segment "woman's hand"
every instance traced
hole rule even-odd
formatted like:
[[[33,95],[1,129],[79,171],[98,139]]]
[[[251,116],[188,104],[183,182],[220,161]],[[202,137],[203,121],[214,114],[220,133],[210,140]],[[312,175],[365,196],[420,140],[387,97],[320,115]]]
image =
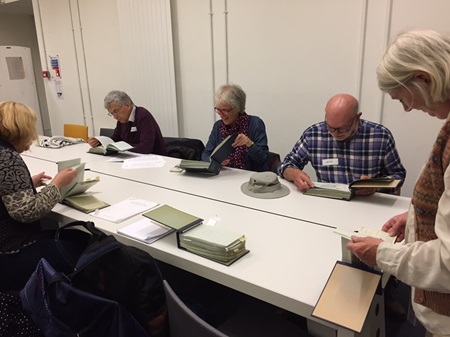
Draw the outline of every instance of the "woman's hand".
[[[393,236],[397,236],[396,241],[397,242],[402,242],[405,237],[405,230],[408,214],[408,212],[404,212],[393,217],[386,222],[382,227],[382,231],[387,232],[391,237]]]
[[[55,185],[56,186],[60,189],[64,186],[70,183],[74,179],[75,179],[77,175],[77,171],[71,168],[67,168],[62,170],[55,176],[51,182],[51,184]]]
[[[350,241],[345,246],[361,261],[370,267],[374,267],[376,264],[376,255],[377,249],[382,240],[377,238],[371,237],[364,237],[352,236]]]
[[[33,176],[32,177],[33,184],[35,188],[42,187],[40,186],[44,186],[47,184],[42,180],[49,180],[53,178],[51,176],[45,175],[45,172],[41,172]]]
[[[236,138],[232,145],[233,149],[234,148],[241,146],[251,147],[254,143],[252,140],[245,135],[243,134],[239,134]]]

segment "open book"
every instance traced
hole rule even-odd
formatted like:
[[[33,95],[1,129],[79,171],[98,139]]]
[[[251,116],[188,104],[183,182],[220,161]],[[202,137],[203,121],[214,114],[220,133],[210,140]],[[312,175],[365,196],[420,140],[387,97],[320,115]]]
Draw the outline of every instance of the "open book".
[[[384,176],[386,177],[381,177],[365,179],[359,179],[354,181],[349,184],[349,188],[352,190],[363,188],[389,188],[387,189],[396,188],[398,185],[402,181],[391,176]]]
[[[334,183],[314,182],[314,188],[311,188],[304,191],[304,194],[322,197],[344,200],[348,201],[352,199],[355,194],[355,191],[359,189],[371,188],[382,189],[392,189],[397,187],[401,181],[390,176],[385,176],[387,177],[383,177],[364,179],[358,179],[352,182],[348,185],[344,184]]]
[[[62,202],[67,205],[86,213],[92,212],[92,211],[109,206],[109,204],[102,202],[92,195],[90,195],[85,193],[88,189],[100,181],[99,177],[92,179],[84,179],[85,163],[81,163],[80,158],[58,162],[58,172],[66,168],[73,168],[77,173],[76,178],[70,183],[60,188],[61,198]]]
[[[214,150],[211,154],[209,162],[182,159],[177,167],[179,167],[189,172],[198,172],[212,174],[216,175],[220,172],[221,168],[221,164],[235,149],[231,146],[237,137],[237,133],[227,136]]]
[[[98,136],[94,138],[99,141],[101,145],[100,145],[96,147],[91,147],[88,151],[88,153],[91,153],[105,155],[109,155],[117,153],[122,151],[126,151],[131,149],[134,147],[124,141],[121,141],[115,142],[110,138],[106,136]]]
[[[377,238],[390,243],[395,243],[397,237],[395,236],[392,237],[386,232],[376,229],[369,228],[362,226],[359,231],[355,232],[338,228],[334,230],[335,233],[341,236],[342,261],[360,267],[369,268],[355,257],[346,247],[347,242],[350,240],[352,235],[362,237],[366,237],[368,236]],[[389,279],[390,275],[386,273],[383,273],[382,278],[382,287],[384,288],[386,284]],[[379,268],[375,267],[374,270],[379,271]]]

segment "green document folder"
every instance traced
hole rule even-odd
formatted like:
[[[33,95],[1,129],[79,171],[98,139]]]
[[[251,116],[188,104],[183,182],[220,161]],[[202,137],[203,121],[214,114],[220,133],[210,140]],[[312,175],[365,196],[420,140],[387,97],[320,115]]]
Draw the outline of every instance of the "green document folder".
[[[186,229],[199,224],[202,223],[203,219],[184,212],[168,205],[163,205],[159,207],[143,214],[145,216],[157,222],[174,229],[179,230]]]

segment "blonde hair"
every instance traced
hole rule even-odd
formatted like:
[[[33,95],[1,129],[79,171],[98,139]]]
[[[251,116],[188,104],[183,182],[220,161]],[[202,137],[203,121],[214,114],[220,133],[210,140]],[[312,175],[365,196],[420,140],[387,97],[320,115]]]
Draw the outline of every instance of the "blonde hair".
[[[30,144],[30,143],[38,138],[38,133],[36,127],[36,122],[37,120],[35,112],[27,106],[21,103],[9,101],[4,102],[0,102],[0,138],[12,144],[16,149]]]
[[[410,85],[416,87],[423,97],[427,105],[429,105],[429,97],[435,102],[445,101],[450,98],[450,35],[443,34],[430,30],[424,31],[409,31],[401,34],[390,44],[377,68],[377,75],[378,85],[381,90],[385,92],[389,92],[401,86],[410,89],[405,86]],[[420,72],[426,73],[430,76],[431,82],[430,93],[425,87],[423,81],[416,81],[416,75]]]

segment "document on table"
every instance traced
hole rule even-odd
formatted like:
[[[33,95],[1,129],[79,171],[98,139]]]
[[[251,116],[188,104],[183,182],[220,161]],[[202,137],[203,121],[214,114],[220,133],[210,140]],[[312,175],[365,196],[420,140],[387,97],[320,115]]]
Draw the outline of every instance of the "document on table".
[[[136,222],[121,228],[117,230],[118,233],[144,242],[149,244],[175,231],[174,229],[158,224],[147,218],[144,218]]]
[[[113,222],[118,223],[123,221],[133,216],[147,211],[157,206],[157,203],[141,199],[133,198],[129,198],[125,200],[102,209],[97,210],[90,215],[97,217]]]
[[[141,156],[124,160],[123,164],[122,165],[122,169],[131,169],[146,168],[150,168],[163,167],[166,162],[163,158],[162,156],[156,155],[143,155],[145,156]]]
[[[119,152],[111,157],[112,158],[108,159],[108,162],[124,162],[125,160],[142,156],[144,155],[137,153],[126,151],[123,152]]]

